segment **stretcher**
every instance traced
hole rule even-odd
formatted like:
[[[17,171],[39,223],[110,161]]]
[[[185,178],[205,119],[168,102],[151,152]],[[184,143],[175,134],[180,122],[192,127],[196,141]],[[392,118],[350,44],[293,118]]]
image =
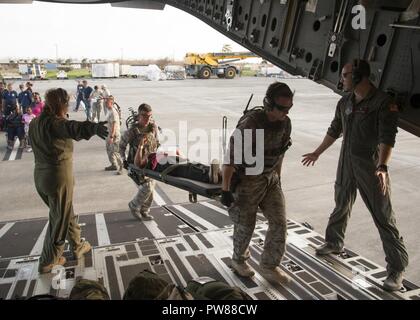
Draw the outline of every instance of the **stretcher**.
[[[137,185],[141,184],[141,177],[144,176],[164,183],[181,189],[189,192],[189,201],[193,203],[197,202],[197,195],[212,199],[215,199],[221,195],[222,188],[220,184],[214,184],[206,183],[185,178],[172,176],[170,174],[166,174],[162,172],[158,172],[148,169],[144,168],[140,168],[131,164],[130,164],[128,168],[128,174],[130,178],[132,178]]]

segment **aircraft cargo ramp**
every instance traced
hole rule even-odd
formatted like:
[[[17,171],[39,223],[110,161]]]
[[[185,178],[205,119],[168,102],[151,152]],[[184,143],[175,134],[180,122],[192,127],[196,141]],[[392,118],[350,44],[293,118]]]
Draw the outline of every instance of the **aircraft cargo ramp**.
[[[307,299],[363,299],[420,300],[420,287],[406,280],[402,291],[391,293],[382,290],[381,285],[386,273],[384,268],[348,250],[338,256],[316,257],[314,248],[323,243],[323,238],[305,225],[289,220],[288,229],[287,251],[281,266],[293,279],[288,286],[272,285],[259,274],[259,260],[267,227],[266,219],[259,212],[257,224],[250,247],[251,257],[249,263],[257,273],[252,279],[242,278],[233,273],[229,267],[232,250],[232,225],[225,209],[214,201],[152,207],[153,221],[140,222],[134,219],[128,211],[99,212],[79,216],[83,236],[90,241],[94,248],[78,265],[66,248],[67,262],[63,273],[39,275],[37,271],[39,258],[47,225],[47,219],[33,219],[0,223],[0,299],[18,299],[40,294],[52,294],[64,298],[68,296],[77,278],[81,277],[100,281],[108,290],[112,299],[122,299],[125,289],[132,278],[141,270],[148,269],[179,285],[185,285],[188,280],[201,276],[208,276],[241,287],[254,299],[260,300]]]

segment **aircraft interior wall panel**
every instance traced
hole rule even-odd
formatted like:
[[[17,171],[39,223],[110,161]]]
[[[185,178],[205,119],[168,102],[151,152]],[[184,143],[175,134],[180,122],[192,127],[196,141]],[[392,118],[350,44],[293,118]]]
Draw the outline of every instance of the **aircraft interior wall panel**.
[[[207,18],[212,19],[213,15],[214,7],[215,7],[214,2],[214,0],[212,1],[206,0],[205,3],[206,1],[204,8],[204,13]]]
[[[286,11],[284,6],[278,1],[271,1],[271,7],[269,17],[267,24],[265,37],[265,41],[263,45],[265,50],[272,55],[276,57],[279,52],[279,46],[281,38],[283,21],[284,21],[284,16]]]
[[[220,25],[224,23],[225,17],[226,0],[216,0],[215,3],[215,7],[213,13],[213,18],[214,22]]]
[[[389,58],[392,63],[388,63],[386,69],[386,73],[383,78],[383,88],[386,90],[394,90],[401,93],[401,98],[396,100],[403,105],[402,111],[400,115],[400,119],[407,121],[417,127],[417,132],[411,132],[420,136],[420,82],[418,78],[420,71],[420,31],[413,32],[413,30],[401,29],[396,31],[396,35],[394,41],[395,44]]]
[[[258,1],[254,1],[252,5],[252,9],[250,14],[248,31],[247,36],[248,39],[252,44],[262,48],[268,23],[268,17],[270,10],[272,1],[265,1],[262,3]]]
[[[382,12],[377,12],[375,22],[371,32],[370,42],[367,47],[369,57],[364,57],[370,61],[372,74],[371,77],[372,82],[377,86],[381,86],[381,80],[383,75],[383,71],[387,62],[391,46],[393,42],[394,29],[388,26],[398,19],[399,13],[388,11],[380,11]]]
[[[299,23],[299,27],[296,32],[296,37],[293,46],[293,50],[292,54],[297,66],[302,74],[308,75],[315,60],[323,60],[326,50],[326,46],[329,30],[331,30],[333,25],[333,21],[330,17],[320,22],[320,19],[328,15],[330,10],[328,7],[333,5],[332,1],[321,1],[322,5],[318,3],[317,11],[314,13],[306,11],[302,14],[301,19]]]
[[[205,1],[203,0],[199,0],[195,1],[197,2],[196,8],[197,6],[197,10],[200,14],[204,14],[205,6]]]
[[[241,38],[247,37],[246,36],[249,23],[250,25],[252,0],[240,0],[242,1],[235,2],[235,5],[233,15],[233,25],[232,25],[234,32],[235,35]]]

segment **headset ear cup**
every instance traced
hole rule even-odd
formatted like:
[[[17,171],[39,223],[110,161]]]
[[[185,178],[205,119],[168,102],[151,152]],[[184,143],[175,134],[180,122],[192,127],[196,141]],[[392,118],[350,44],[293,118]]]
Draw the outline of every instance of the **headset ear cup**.
[[[355,86],[359,84],[361,82],[362,78],[361,73],[356,70],[355,69],[352,73],[352,80],[353,86]]]
[[[263,101],[264,105],[264,107],[268,109],[268,110],[272,110],[273,108],[273,104],[271,99],[267,96],[266,96]]]
[[[352,77],[352,81],[353,87],[354,87],[359,84],[362,80],[362,78],[363,78],[359,68],[359,60],[357,59],[355,59],[353,63]]]

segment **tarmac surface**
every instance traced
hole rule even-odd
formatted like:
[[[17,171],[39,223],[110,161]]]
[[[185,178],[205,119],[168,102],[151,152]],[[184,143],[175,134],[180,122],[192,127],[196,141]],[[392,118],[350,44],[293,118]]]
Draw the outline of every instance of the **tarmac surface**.
[[[154,117],[161,128],[173,131],[178,138],[179,128],[187,126],[191,138],[184,153],[193,158],[196,150],[201,146],[201,156],[209,161],[220,153],[221,145],[217,143],[208,147],[202,140],[197,142],[195,134],[208,134],[208,141],[212,131],[221,129],[223,116],[228,116],[228,128],[234,128],[251,94],[255,94],[251,106],[261,105],[266,88],[275,79],[265,78],[238,78],[233,80],[220,79],[149,82],[136,79],[101,79],[89,81],[89,85],[106,84],[122,109],[124,121],[129,114],[128,107],[135,108],[144,101],[154,107]],[[300,162],[302,154],[313,151],[322,140],[333,116],[336,104],[340,97],[325,87],[304,79],[285,79],[286,83],[296,91],[293,108],[291,112],[293,147],[287,152],[282,171],[282,186],[286,196],[288,217],[299,222],[307,222],[318,232],[323,234],[330,214],[334,206],[333,190],[341,140],[337,142],[323,154],[315,166],[308,168],[302,166]],[[111,172],[104,172],[104,167],[109,165],[105,149],[105,142],[96,136],[89,141],[75,142],[74,159],[75,188],[74,199],[75,212],[79,214],[125,209],[136,191],[136,186],[126,175],[118,176]],[[392,200],[400,232],[407,246],[411,262],[405,275],[409,280],[420,284],[420,250],[418,246],[420,238],[418,230],[420,226],[418,184],[420,173],[420,139],[400,129],[390,164],[390,172],[392,180]],[[0,133],[0,205],[0,222],[38,217],[48,217],[48,212],[35,190],[33,179],[33,153],[17,152],[7,153],[4,133]],[[346,247],[381,265],[385,264],[382,245],[372,219],[362,200],[358,197],[353,209],[353,213],[348,225],[346,237]],[[157,190],[158,196],[156,204],[188,202],[188,193],[159,182]],[[72,80],[36,81],[33,89],[43,94],[50,87],[63,87],[74,95],[77,83]],[[84,111],[75,112],[70,111],[70,119],[85,120]],[[71,110],[75,106],[72,99]],[[208,150],[207,157],[204,150]]]

